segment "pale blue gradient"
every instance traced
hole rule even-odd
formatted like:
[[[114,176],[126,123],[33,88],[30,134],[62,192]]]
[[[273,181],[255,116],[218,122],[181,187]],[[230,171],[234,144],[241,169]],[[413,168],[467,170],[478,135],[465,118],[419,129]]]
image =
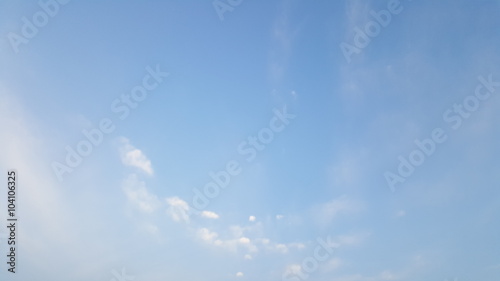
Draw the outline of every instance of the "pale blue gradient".
[[[500,82],[500,1],[428,0],[401,1],[402,11],[348,63],[339,47],[342,42],[352,43],[356,27],[362,28],[372,17],[369,12],[386,9],[388,1],[243,1],[220,20],[211,1],[70,1],[15,54],[8,37],[10,31],[21,35],[22,17],[30,18],[41,9],[37,1],[0,1],[0,120],[1,174],[13,168],[20,172],[18,274],[8,273],[5,262],[0,263],[0,280],[97,280],[110,281],[123,268],[138,281],[181,280],[280,280],[287,269],[312,255],[318,239],[330,236],[341,245],[333,255],[310,274],[307,280],[369,281],[374,280],[472,280],[497,281],[500,274],[499,128],[500,87],[455,131],[443,119],[443,112],[473,93],[480,77],[492,76]],[[392,193],[384,177],[385,171],[397,172],[399,154],[406,157],[416,148],[414,140],[428,138],[434,128],[444,128],[449,138]],[[103,118],[111,118],[115,127],[61,183],[51,167],[53,161],[64,163],[67,145],[74,147],[85,138],[81,130],[96,128]],[[237,160],[242,170],[205,209],[220,216],[216,219],[205,218],[192,210],[193,188],[201,190],[211,181],[209,173],[223,170],[230,160]],[[148,66],[170,73],[124,121],[110,108],[113,101],[142,83]],[[296,116],[250,163],[238,151],[238,145],[268,126],[275,110],[285,107]],[[1,261],[5,256],[6,184],[0,183]],[[124,137],[146,160],[134,166],[123,161]],[[188,213],[175,213],[185,205],[170,206],[175,200],[188,204]],[[140,169],[148,160],[154,172],[150,174]]]

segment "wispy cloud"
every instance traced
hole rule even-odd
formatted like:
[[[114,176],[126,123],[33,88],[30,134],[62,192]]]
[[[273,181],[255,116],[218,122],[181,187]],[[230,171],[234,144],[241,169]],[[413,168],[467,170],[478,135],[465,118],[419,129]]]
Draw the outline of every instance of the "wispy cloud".
[[[292,25],[291,14],[293,7],[291,1],[283,1],[279,4],[280,6],[279,12],[272,26],[271,33],[271,43],[269,67],[269,79],[274,88],[279,88],[284,81],[290,58],[292,54],[292,50],[293,42],[299,34],[300,28],[295,27]],[[294,91],[294,96],[297,96]]]
[[[227,251],[236,253],[239,250],[243,250],[249,253],[256,252],[258,251],[257,247],[251,239],[245,236],[228,238],[225,239],[220,237],[218,233],[214,231],[212,231],[207,228],[200,228],[197,232],[197,237],[207,244],[221,248]]]
[[[354,214],[360,212],[363,208],[363,204],[359,201],[353,200],[346,196],[341,196],[330,201],[326,203],[318,205],[313,208],[313,214],[318,222],[323,225],[328,225],[341,215]]]
[[[149,175],[153,175],[153,170],[151,162],[145,155],[142,151],[134,147],[127,138],[123,137],[119,139],[121,143],[120,152],[121,160],[124,165],[133,167],[137,168],[145,173]]]
[[[218,236],[217,232],[211,231],[207,228],[200,228],[197,232],[197,237],[201,239],[203,241],[207,243],[213,244]]]
[[[369,20],[370,2],[372,1],[360,0],[353,0],[346,2],[346,22],[347,20],[346,28],[346,32],[351,33],[356,26],[360,26],[365,24]]]
[[[212,219],[218,219],[219,217],[220,216],[216,213],[211,211],[205,211],[207,210],[203,211],[202,211],[200,215],[205,218]]]
[[[171,217],[171,219],[177,222],[182,222],[189,223],[190,221],[190,208],[187,202],[183,200],[178,197],[171,197],[165,199],[168,205],[167,212],[166,210],[167,214]]]
[[[2,130],[0,134],[0,147],[2,147],[2,156],[0,160],[0,167],[3,173],[9,169],[16,169],[18,172],[20,192],[20,203],[16,207],[19,213],[22,227],[17,230],[22,246],[17,248],[17,254],[24,257],[23,262],[26,271],[22,270],[16,274],[24,280],[34,279],[25,274],[36,268],[54,268],[60,266],[56,280],[71,279],[77,270],[80,274],[75,280],[91,279],[95,272],[88,271],[108,263],[108,261],[87,252],[84,245],[94,245],[99,253],[107,255],[115,250],[114,245],[105,239],[95,239],[82,230],[81,221],[86,220],[94,222],[102,220],[102,216],[96,216],[86,208],[82,209],[77,208],[78,204],[73,204],[69,201],[72,197],[66,192],[69,188],[60,184],[52,175],[51,171],[46,167],[52,157],[46,153],[51,147],[46,145],[53,141],[50,135],[35,132],[46,128],[44,123],[39,121],[39,117],[30,115],[22,101],[4,87],[0,80],[0,126]],[[66,257],[57,261],[45,258],[48,251],[54,255]],[[2,189],[1,198],[6,200],[6,189]],[[86,268],[80,268],[77,264],[85,264]],[[0,275],[6,276],[7,272]],[[0,234],[5,230],[1,229]],[[54,236],[54,232],[59,234]]]
[[[161,205],[156,195],[150,193],[146,187],[145,182],[139,180],[136,174],[131,174],[123,181],[122,188],[130,203],[136,207],[141,211],[147,213],[151,213],[157,209]]]

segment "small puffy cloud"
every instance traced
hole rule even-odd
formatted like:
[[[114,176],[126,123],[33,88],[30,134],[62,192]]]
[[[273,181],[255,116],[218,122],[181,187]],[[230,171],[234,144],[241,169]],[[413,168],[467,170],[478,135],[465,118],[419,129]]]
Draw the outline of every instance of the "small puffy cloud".
[[[202,240],[207,243],[221,248],[227,251],[236,252],[240,250],[244,250],[248,252],[248,253],[253,252],[258,252],[258,248],[250,239],[246,237],[242,237],[234,239],[224,239],[220,238],[218,239],[219,235],[215,232],[210,231],[207,228],[203,228],[198,231],[198,237]],[[251,259],[251,256],[247,257],[246,255],[244,259]]]
[[[203,211],[201,214],[202,217],[210,219],[218,219],[219,217],[219,215],[214,212],[208,211]]]
[[[276,244],[275,249],[276,247],[276,250],[282,253],[288,253],[288,247],[284,244]]]
[[[213,232],[206,228],[202,228],[198,230],[197,234],[198,238],[199,238],[205,242],[209,243],[211,244],[216,242],[215,240],[218,236],[219,235],[215,232]],[[219,241],[218,239],[217,241]]]
[[[254,216],[250,216],[249,219],[250,222],[252,222],[256,221],[256,217]]]
[[[236,275],[236,277],[242,277],[245,275],[241,272],[237,272]]]
[[[121,143],[120,152],[121,159],[123,164],[127,166],[131,166],[139,169],[149,175],[153,175],[153,170],[151,162],[144,154],[141,150],[138,149],[131,145],[129,139],[122,137],[120,140]]]
[[[279,220],[283,219],[285,217],[282,215],[276,215],[276,219]]]
[[[244,244],[250,244],[250,239],[246,237],[242,237],[240,238],[239,239],[239,243]]]
[[[160,203],[156,195],[149,193],[144,182],[138,180],[137,175],[131,173],[124,181],[122,185],[122,189],[129,201],[131,203],[143,212],[148,213],[152,212],[159,207]]]
[[[167,213],[174,221],[178,222],[182,221],[187,223],[190,221],[189,212],[190,208],[187,202],[186,202],[178,197],[171,197],[165,199],[169,207],[167,209]]]
[[[265,245],[267,244],[268,245],[268,249],[284,254],[290,253],[288,252],[293,249],[300,250],[305,249],[305,245],[301,243],[291,243],[287,244],[279,243],[275,243],[269,244],[269,241],[265,241],[264,240],[260,241]]]
[[[231,225],[227,231],[220,232],[220,235],[205,228],[198,231],[198,237],[205,237],[205,239],[200,239],[211,245],[229,252],[241,254],[244,259],[250,260],[254,257],[250,255],[259,252],[260,246],[263,246],[262,238],[254,237],[255,235],[260,236],[260,234],[254,233],[257,226],[255,225],[244,227],[237,225]],[[274,247],[274,243],[271,245],[267,245],[264,247],[269,248]],[[267,243],[271,243],[268,239]]]

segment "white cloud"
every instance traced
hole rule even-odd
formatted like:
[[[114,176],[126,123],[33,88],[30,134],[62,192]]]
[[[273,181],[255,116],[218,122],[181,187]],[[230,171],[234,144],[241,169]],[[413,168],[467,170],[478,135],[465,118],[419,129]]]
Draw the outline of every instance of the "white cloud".
[[[299,250],[305,249],[305,244],[301,243],[287,243],[289,244],[271,242],[269,239],[259,239],[259,242],[268,250],[272,252],[278,252],[282,254],[286,254],[290,252],[290,250],[294,249]]]
[[[187,223],[190,221],[189,212],[190,208],[187,202],[186,202],[178,197],[171,197],[165,199],[167,203],[169,206],[167,209],[167,213],[174,221],[178,222],[182,221]]]
[[[245,275],[241,272],[237,272],[236,275],[236,277],[242,277]]]
[[[242,237],[238,239],[239,243],[244,244],[250,244],[250,242],[251,242],[249,238],[245,237]]]
[[[147,213],[151,213],[152,212],[159,207],[160,203],[156,195],[152,194],[147,190],[146,185],[143,181],[139,181],[136,174],[130,174],[123,182],[122,189],[129,201],[140,210]]]
[[[54,171],[46,164],[56,161],[64,163],[62,153],[67,140],[62,134],[61,128],[48,127],[38,115],[31,115],[22,103],[23,93],[7,91],[0,80],[0,146],[2,150],[0,161],[0,169],[3,175],[1,180],[6,181],[6,172],[10,169],[16,169],[19,177],[20,192],[18,214],[21,218],[21,227],[18,234],[22,246],[17,249],[16,255],[22,256],[24,269],[17,273],[20,280],[91,280],[97,270],[92,269],[110,266],[109,258],[120,250],[115,240],[109,240],[110,235],[92,231],[87,224],[106,226],[107,231],[115,229],[115,222],[100,212],[120,201],[93,194],[92,205],[89,209],[87,200],[77,200],[88,197],[86,191],[96,186],[105,187],[99,179],[89,179],[92,185],[79,181],[79,177],[94,167],[83,165],[75,168],[72,173],[64,173],[64,182],[58,181]],[[48,259],[46,255],[49,251],[54,256],[65,257],[61,259]],[[6,198],[7,191],[2,185],[0,198]],[[49,270],[42,269],[59,268],[57,274]],[[6,228],[2,227],[0,234],[5,232]],[[94,250],[88,251],[89,244]],[[5,240],[1,240],[2,247]],[[29,94],[23,97],[30,98]]]
[[[213,232],[206,228],[202,228],[198,230],[197,235],[200,239],[208,243],[215,243],[215,240],[218,236],[219,235],[215,232]]]
[[[297,242],[291,243],[276,243],[267,238],[263,238],[262,226],[261,223],[256,223],[249,226],[244,227],[237,225],[233,225],[229,227],[227,231],[222,232],[218,231],[217,232],[204,227],[197,230],[197,237],[202,241],[209,245],[222,250],[234,253],[241,253],[245,260],[253,260],[253,254],[262,250],[271,253],[276,253],[287,254],[294,250],[299,251],[306,248],[305,244]]]
[[[276,215],[276,219],[279,220],[283,219],[285,217],[282,215]]]
[[[275,249],[282,253],[288,253],[288,247],[284,244],[276,244],[275,248],[277,248]]]
[[[197,235],[202,240],[207,243],[211,245],[219,247],[227,251],[233,252],[237,252],[240,250],[244,250],[248,253],[253,252],[259,252],[257,247],[250,238],[238,235],[243,233],[238,228],[240,227],[232,227],[233,237],[231,238],[219,238],[219,235],[215,232],[211,231],[207,228],[202,228],[198,230]],[[234,236],[235,233],[237,236]]]
[[[256,221],[256,217],[254,216],[250,216],[249,219],[250,222],[252,222]]]
[[[129,139],[122,137],[120,140],[122,144],[120,148],[121,160],[124,165],[131,166],[139,169],[149,175],[153,175],[153,170],[151,162],[144,154],[141,150],[138,149],[131,145]]]
[[[212,219],[218,219],[219,217],[219,215],[214,212],[210,211],[203,211],[202,213],[201,211],[201,216],[205,218]]]

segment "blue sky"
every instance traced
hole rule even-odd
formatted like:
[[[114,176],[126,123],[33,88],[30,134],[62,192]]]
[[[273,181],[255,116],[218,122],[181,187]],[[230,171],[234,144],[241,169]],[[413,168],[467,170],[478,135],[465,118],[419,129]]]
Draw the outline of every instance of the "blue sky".
[[[15,169],[19,172],[17,273],[9,273],[7,263],[0,263],[1,280],[168,280],[328,280],[351,281],[400,280],[498,280],[500,269],[499,131],[500,83],[500,1],[431,0],[347,1],[95,1],[0,1],[0,171]],[[6,188],[0,188],[1,227],[0,236],[2,260],[6,259]],[[208,205],[201,207],[196,202],[195,189],[207,198]],[[40,23],[30,34],[25,21]],[[358,50],[347,54],[342,47],[347,45]],[[385,22],[377,22],[373,14],[385,16]],[[223,188],[209,174],[218,174]],[[95,133],[89,139],[83,131]],[[441,138],[432,135],[441,130]]]

